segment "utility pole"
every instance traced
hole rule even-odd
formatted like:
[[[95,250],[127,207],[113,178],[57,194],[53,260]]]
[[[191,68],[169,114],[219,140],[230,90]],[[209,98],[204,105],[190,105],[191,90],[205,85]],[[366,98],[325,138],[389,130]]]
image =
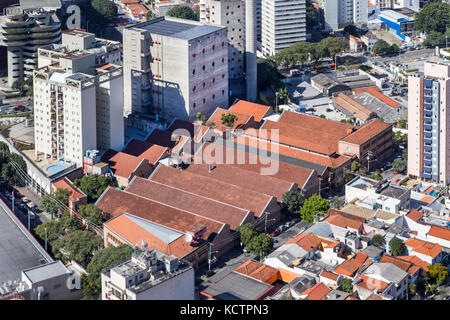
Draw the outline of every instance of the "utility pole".
[[[30,232],[30,214],[29,210],[27,210],[28,216],[28,229]]]
[[[277,92],[275,92],[276,98],[276,105],[275,112],[278,113],[278,99],[279,93]]]
[[[45,251],[47,251],[47,228],[46,227],[44,228],[45,232]]]
[[[13,213],[15,213],[15,209],[14,206],[15,202],[14,191],[12,191],[12,209]]]

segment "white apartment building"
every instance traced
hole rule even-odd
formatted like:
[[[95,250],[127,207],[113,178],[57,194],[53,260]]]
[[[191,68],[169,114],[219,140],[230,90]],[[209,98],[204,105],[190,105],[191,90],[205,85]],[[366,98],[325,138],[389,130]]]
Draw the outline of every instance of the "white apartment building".
[[[423,74],[414,74],[408,77],[408,174],[429,180],[435,183],[439,183],[444,185],[450,183],[450,127],[449,123],[450,115],[450,65],[440,60],[439,62],[425,61]]]
[[[125,28],[123,34],[124,106],[126,114],[135,113],[152,113],[160,118],[170,121],[176,118],[188,120],[194,120],[198,111],[207,117],[219,106],[228,106],[228,49],[227,28],[209,25],[194,21],[167,17],[160,17],[153,20],[141,23]]]
[[[241,0],[230,0],[226,1],[214,0],[200,0],[200,22],[218,26],[224,26],[228,28],[228,65],[229,87],[232,94],[240,94],[245,93],[245,77],[244,62],[245,58],[244,54],[245,48],[245,2]]]
[[[419,12],[420,8],[420,1],[418,0],[394,0],[393,3],[393,9],[408,8],[417,12]]]
[[[173,256],[168,256],[153,250],[133,254],[130,260],[124,262],[108,270],[103,271],[101,275],[102,291],[102,300],[195,300],[195,289],[194,284],[195,276],[193,267],[188,263]]]
[[[327,31],[329,31],[341,29],[350,24],[355,24],[360,25],[368,22],[368,0],[319,0],[319,7],[324,11],[325,29]]]
[[[36,158],[42,156],[56,160],[82,165],[84,153],[88,150],[122,149],[124,143],[123,90],[122,67],[108,62],[120,61],[120,54],[118,50],[118,43],[114,43],[110,46],[106,46],[107,40],[95,39],[93,34],[89,34],[81,31],[69,30],[60,47],[54,45],[38,50],[38,64],[40,68],[34,71],[34,113],[35,135],[35,150]],[[88,46],[89,49],[83,50],[84,45],[73,47],[76,42],[93,44],[92,39],[96,42],[102,42],[105,48]]]
[[[306,40],[306,0],[262,0],[262,53],[266,56],[274,55],[281,50],[290,46],[295,43]]]

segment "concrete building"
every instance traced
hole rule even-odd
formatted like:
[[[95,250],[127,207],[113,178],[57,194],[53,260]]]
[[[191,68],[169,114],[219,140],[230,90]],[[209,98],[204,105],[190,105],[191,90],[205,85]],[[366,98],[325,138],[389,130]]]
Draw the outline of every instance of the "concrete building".
[[[385,23],[386,27],[390,32],[398,37],[403,40],[408,41],[417,34],[414,28],[414,19],[415,11],[407,8],[400,8],[402,9],[384,10],[378,15],[378,20]]]
[[[209,116],[217,106],[228,106],[228,49],[227,28],[208,25],[193,21],[168,17],[160,17],[153,20],[133,25],[124,29],[123,36],[124,100],[125,113],[151,113],[169,121],[175,118],[194,120],[198,111],[204,115]]]
[[[420,0],[394,0],[393,4],[393,8],[396,9],[402,8],[406,8],[419,12],[420,8]]]
[[[319,7],[323,10],[325,23],[325,31],[337,30],[343,28],[347,25],[352,24],[360,25],[368,22],[368,0],[318,0]]]
[[[244,63],[245,37],[245,2],[241,0],[230,0],[226,1],[210,0],[203,0],[199,2],[200,8],[200,22],[217,26],[226,26],[228,29],[228,66],[229,88],[231,95],[235,95],[245,96],[245,85],[244,81],[245,77]]]
[[[297,42],[306,41],[306,0],[293,0],[289,1],[283,0],[262,0],[262,29],[261,33],[262,45],[262,51],[263,55],[268,56],[274,55],[279,51],[292,45]]]
[[[425,62],[423,75],[416,73],[408,77],[408,174],[430,180],[436,183],[447,184],[450,182],[450,146],[448,118],[450,117],[450,111],[448,98],[450,87],[450,64],[441,62]]]
[[[133,254],[130,260],[124,262],[110,269],[103,271],[101,275],[102,291],[102,300],[194,300],[194,281],[195,277],[193,267],[189,264],[171,255],[168,256],[154,250],[147,250],[145,251]]]
[[[19,6],[4,8],[3,14],[0,18],[0,46],[7,46],[8,85],[11,86],[16,80],[23,80],[28,77],[33,75],[33,71],[36,67],[37,57],[37,47],[60,42],[61,38],[61,24],[57,16],[55,10],[44,10],[43,8],[25,9]],[[40,3],[36,1],[37,5]]]
[[[37,159],[41,154],[46,158],[61,159],[68,163],[82,164],[84,154],[88,150],[122,149],[124,142],[123,100],[123,87],[122,68],[114,63],[120,62],[120,53],[118,49],[118,43],[111,43],[107,40],[96,39],[94,35],[82,31],[70,30],[64,33],[62,46],[52,46],[39,50],[38,64],[40,69],[34,71],[34,92],[35,154]]]

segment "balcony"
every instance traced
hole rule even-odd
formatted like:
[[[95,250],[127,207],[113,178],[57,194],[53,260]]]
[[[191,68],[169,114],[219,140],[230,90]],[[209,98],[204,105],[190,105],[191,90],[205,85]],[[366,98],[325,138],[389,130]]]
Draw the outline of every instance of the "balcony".
[[[427,173],[431,173],[432,172],[432,168],[430,167],[424,167],[423,170]]]
[[[427,117],[432,117],[432,111],[424,110],[424,115]]]
[[[420,173],[420,177],[427,179],[432,179],[432,175],[430,174],[424,173]]]
[[[433,82],[433,80],[429,79],[424,79],[423,82],[425,88],[432,88]]]
[[[432,150],[432,148],[433,147],[429,146],[424,145],[423,147],[424,151],[431,152]]]
[[[424,109],[427,110],[432,110],[432,104],[424,103]]]
[[[430,96],[424,96],[424,102],[426,102],[431,103],[432,101],[432,97]]]
[[[424,117],[424,122],[427,124],[431,124],[432,123],[432,119],[430,118]]]
[[[432,138],[432,133],[427,131],[424,131],[424,137],[428,138]]]
[[[425,158],[431,159],[432,157],[431,153],[428,153],[424,152],[423,154]]]
[[[425,139],[424,137],[423,142],[426,144],[430,144],[431,145],[432,144],[432,140],[430,139]]]
[[[430,130],[432,130],[432,126],[427,124],[424,124],[424,129],[432,131]]]
[[[431,166],[432,165],[432,161],[430,160],[428,160],[424,159],[423,162],[423,164],[427,166]]]
[[[431,96],[433,92],[431,89],[425,89],[423,90],[424,94],[424,95]]]

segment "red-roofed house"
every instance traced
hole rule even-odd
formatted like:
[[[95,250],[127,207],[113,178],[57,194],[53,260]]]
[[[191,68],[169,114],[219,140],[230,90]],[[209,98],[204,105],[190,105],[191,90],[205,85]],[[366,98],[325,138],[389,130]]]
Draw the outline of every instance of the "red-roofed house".
[[[428,232],[427,236],[427,240],[431,242],[439,243],[441,245],[445,247],[450,248],[450,228],[441,227],[433,225]]]
[[[73,211],[77,211],[79,205],[83,205],[87,204],[87,195],[73,184],[68,178],[65,177],[52,183],[52,192],[54,192],[58,189],[66,189],[72,192],[69,196],[69,208],[73,213]]]
[[[409,255],[414,255],[426,262],[432,265],[436,263],[441,263],[444,254],[442,246],[438,244],[425,241],[415,238],[408,238],[404,243]]]
[[[255,122],[261,122],[263,118],[267,116],[272,113],[272,108],[269,106],[267,106],[243,100],[239,100],[233,104],[229,109],[229,111],[247,115],[249,116],[253,116]]]
[[[297,297],[301,299],[314,300],[324,300],[326,296],[331,290],[331,289],[327,287],[324,283],[320,282],[319,282],[312,287],[307,289]]]
[[[337,288],[340,282],[343,278],[343,276],[335,273],[323,270],[319,277],[320,282],[324,283],[326,286],[334,288]]]
[[[409,274],[409,282],[412,283],[416,283],[419,277],[421,272],[421,268],[415,264],[413,263],[400,258],[401,257],[395,257],[387,255],[385,255],[380,259],[380,263],[391,263]]]
[[[272,284],[280,278],[279,271],[276,269],[267,265],[254,260],[248,259],[248,260],[233,270],[253,278],[264,282],[268,284]]]

